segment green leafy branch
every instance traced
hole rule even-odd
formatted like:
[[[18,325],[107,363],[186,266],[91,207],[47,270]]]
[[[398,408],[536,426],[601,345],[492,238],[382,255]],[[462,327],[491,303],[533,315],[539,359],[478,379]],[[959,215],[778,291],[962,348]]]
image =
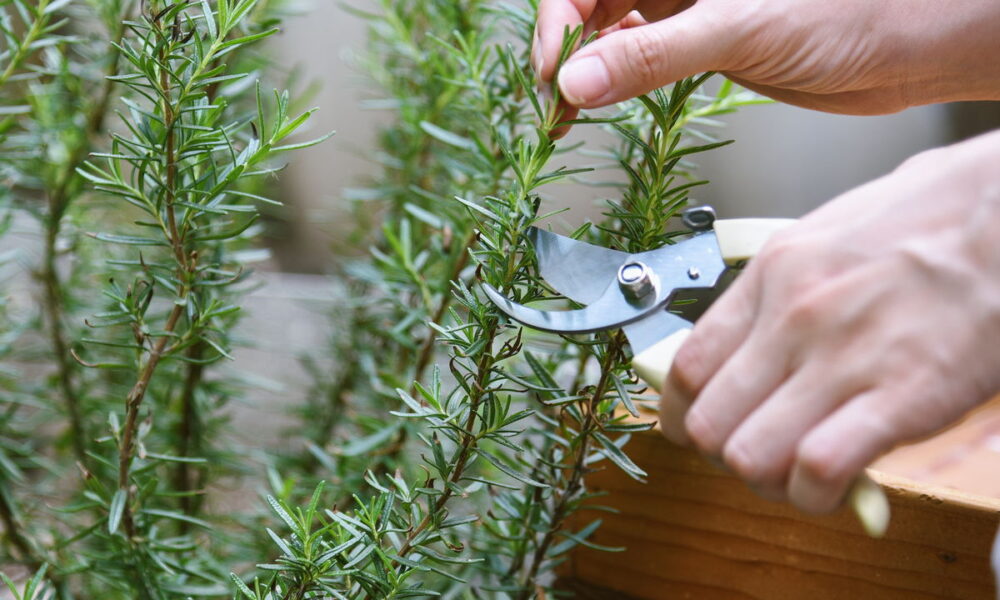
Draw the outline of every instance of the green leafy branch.
[[[250,74],[228,72],[225,64],[216,64],[220,58],[272,35],[275,29],[232,35],[258,2],[254,0],[223,0],[148,6],[138,21],[127,22],[131,34],[117,47],[131,71],[111,78],[128,89],[131,97],[122,98],[128,110],[122,117],[127,134],[114,133],[110,151],[98,153],[78,171],[97,191],[112,195],[137,210],[136,233],[94,233],[93,238],[140,250],[137,259],[117,263],[136,271],[132,283],[123,288],[113,282],[106,295],[114,308],[97,316],[91,324],[97,329],[126,327],[132,339],[109,344],[131,351],[132,363],[110,362],[94,366],[134,369],[135,379],[125,397],[125,422],[114,430],[118,448],[116,491],[94,491],[107,502],[108,532],[114,535],[120,523],[130,544],[135,544],[162,510],[142,507],[145,483],[132,479],[136,450],[141,435],[140,412],[155,375],[162,363],[175,361],[188,366],[181,400],[187,407],[204,367],[229,356],[227,333],[231,318],[239,309],[228,302],[224,291],[245,279],[245,270],[225,249],[252,237],[257,216],[256,203],[274,202],[244,189],[246,181],[276,172],[280,167],[268,164],[278,154],[318,144],[322,139],[288,144],[285,140],[303,126],[313,111],[291,115],[289,93],[275,92],[272,104],[265,103],[258,83],[252,115],[232,115],[234,98],[223,84],[239,82]],[[192,493],[188,476],[190,431],[181,430],[177,472],[182,494]],[[107,347],[109,343],[92,337],[91,343]],[[191,419],[185,414],[180,426],[187,427]],[[147,522],[140,527],[136,520],[141,514]],[[141,465],[149,452],[140,450]],[[136,473],[149,471],[143,465]]]

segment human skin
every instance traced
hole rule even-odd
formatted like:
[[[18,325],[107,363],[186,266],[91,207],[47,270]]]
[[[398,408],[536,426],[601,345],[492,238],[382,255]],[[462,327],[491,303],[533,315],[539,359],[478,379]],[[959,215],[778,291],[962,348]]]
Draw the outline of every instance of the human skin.
[[[836,509],[855,476],[877,456],[900,442],[915,439],[944,427],[1000,391],[1000,131],[915,156],[888,175],[850,191],[809,214],[769,242],[732,287],[703,316],[676,357],[661,400],[661,425],[665,436],[679,443],[693,443],[705,454],[719,458],[764,497],[790,501],[810,513]]]
[[[532,58],[541,81],[552,80],[565,28],[584,25],[584,32],[601,31],[601,38],[576,52],[560,71],[559,84],[564,97],[573,107],[588,108],[603,106],[642,94],[690,75],[711,70],[721,72],[734,81],[777,100],[809,108],[848,114],[884,114],[920,104],[959,100],[996,99],[1000,85],[1000,3],[993,0],[846,0],[839,2],[807,0],[541,0]]]
[[[921,153],[884,177],[835,198],[774,238],[727,292],[702,317],[674,360],[660,404],[663,434],[719,459],[765,497],[790,501],[807,512],[824,512],[837,508],[854,478],[877,456],[894,445],[941,429],[1000,390],[1000,131],[952,146]],[[1000,1],[952,2],[909,0],[824,2],[816,0],[657,2],[647,0],[542,0],[532,58],[542,83],[551,79],[564,28],[582,24],[602,37],[577,52],[558,74],[567,112],[616,102],[702,71],[715,70],[748,87],[782,101],[825,111],[859,114],[890,113],[913,105],[960,99],[1000,99],[1000,61],[986,58],[1000,55]]]

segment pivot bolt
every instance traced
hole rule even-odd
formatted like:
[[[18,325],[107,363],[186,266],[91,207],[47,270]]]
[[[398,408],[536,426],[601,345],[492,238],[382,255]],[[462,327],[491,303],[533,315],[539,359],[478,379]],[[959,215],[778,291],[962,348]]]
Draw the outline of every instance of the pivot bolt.
[[[704,231],[712,229],[716,216],[714,209],[710,206],[704,206],[688,208],[682,214],[682,221],[688,228],[694,231]]]
[[[632,303],[638,302],[655,292],[656,288],[655,276],[649,267],[640,261],[625,263],[619,270],[618,275],[619,287],[628,300]]]

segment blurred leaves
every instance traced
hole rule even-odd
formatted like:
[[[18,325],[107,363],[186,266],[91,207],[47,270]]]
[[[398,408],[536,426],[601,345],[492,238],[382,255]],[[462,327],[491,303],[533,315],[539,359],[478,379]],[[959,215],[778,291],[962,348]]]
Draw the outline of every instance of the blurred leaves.
[[[5,531],[4,558],[35,570],[41,585],[59,597],[154,598],[225,595],[229,589],[227,560],[245,560],[256,552],[251,531],[231,532],[240,515],[214,513],[204,504],[205,487],[248,469],[219,438],[228,418],[221,410],[242,385],[214,368],[229,357],[250,269],[243,259],[259,237],[258,206],[279,204],[268,197],[281,164],[274,157],[319,143],[299,135],[313,111],[296,109],[288,91],[264,92],[259,81],[268,64],[256,47],[274,32],[288,6],[286,0],[200,0],[196,2],[112,0],[0,1],[0,120],[0,175],[5,179],[2,212],[19,222],[35,218],[44,244],[38,278],[42,292],[40,315],[22,314],[16,326],[46,334],[2,355],[16,369],[27,360],[51,364],[53,376],[4,380],[4,394],[23,400],[5,405],[1,449],[11,469],[0,470],[0,513]]]
[[[225,406],[255,383],[235,380],[222,367],[239,343],[242,296],[250,285],[263,208],[280,209],[271,185],[287,153],[324,141],[302,136],[311,116],[291,94],[259,83],[274,69],[258,46],[278,29],[290,6],[285,0],[0,0],[0,166],[3,225],[25,213],[37,222],[45,242],[39,277],[45,292],[38,314],[10,315],[0,304],[0,359],[28,357],[52,364],[52,377],[28,384],[14,366],[0,370],[0,387],[13,400],[0,408],[0,515],[5,531],[3,556],[35,573],[26,581],[3,581],[17,598],[82,597],[158,599],[227,596],[263,600],[318,598],[530,598],[556,592],[554,571],[575,547],[619,551],[594,542],[600,506],[585,477],[596,469],[616,468],[640,480],[645,474],[627,452],[628,436],[646,430],[644,386],[631,374],[625,338],[617,332],[567,338],[526,331],[500,314],[479,289],[485,281],[519,302],[559,301],[540,277],[526,231],[551,223],[541,207],[552,185],[594,176],[614,194],[604,219],[576,230],[574,238],[633,251],[670,243],[677,234],[670,221],[698,185],[690,158],[723,145],[703,132],[714,117],[758,100],[724,82],[710,95],[703,75],[610,110],[572,120],[573,127],[610,131],[613,146],[590,154],[598,164],[575,168],[562,163],[574,148],[551,140],[563,124],[557,85],[541,93],[527,64],[536,3],[503,5],[483,0],[379,0],[372,12],[349,8],[368,30],[369,46],[357,62],[372,84],[365,106],[388,113],[374,156],[379,175],[344,194],[353,201],[354,249],[337,267],[337,278],[350,293],[332,317],[329,349],[306,363],[315,382],[290,449],[280,453],[230,447]],[[268,514],[245,515],[211,506],[205,496],[245,475],[259,460],[266,465]],[[561,60],[590,40],[567,30]],[[25,351],[19,336],[34,329],[47,334]]]
[[[342,277],[355,300],[349,312],[337,314],[329,357],[312,357],[317,386],[312,403],[303,409],[309,454],[283,462],[289,473],[304,466],[338,483],[332,490],[338,506],[350,505],[355,514],[370,514],[374,502],[393,533],[372,539],[367,559],[350,564],[374,588],[355,584],[340,591],[347,597],[396,597],[407,580],[405,595],[528,598],[554,584],[553,570],[577,544],[605,549],[589,540],[601,522],[576,515],[594,503],[583,477],[606,463],[640,479],[646,474],[623,449],[629,435],[652,426],[638,421],[644,388],[629,370],[624,338],[618,333],[554,340],[511,324],[480,292],[479,283],[486,282],[524,304],[548,296],[525,232],[547,217],[539,212],[545,187],[593,170],[557,165],[564,153],[550,137],[561,122],[557,87],[541,95],[527,64],[535,5],[497,5],[485,2],[381,0],[378,12],[354,11],[369,24],[370,49],[359,64],[375,85],[368,107],[390,113],[392,120],[382,131],[376,156],[382,170],[366,189],[353,189],[358,227],[356,238],[369,242],[370,254],[344,266]],[[611,246],[647,249],[668,242],[678,233],[667,226],[699,182],[691,177],[687,157],[725,144],[688,137],[689,126],[734,109],[744,97],[727,84],[712,98],[703,93],[704,77],[686,80],[606,114],[581,116],[574,127],[607,128],[617,144],[599,155],[627,177],[605,220],[576,234],[589,241]],[[566,32],[563,59],[584,41],[579,30]],[[308,415],[337,414],[317,428]]]

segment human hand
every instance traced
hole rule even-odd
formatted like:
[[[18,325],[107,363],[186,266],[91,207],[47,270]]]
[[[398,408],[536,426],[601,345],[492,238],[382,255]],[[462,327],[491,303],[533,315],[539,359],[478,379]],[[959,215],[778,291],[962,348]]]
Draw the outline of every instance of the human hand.
[[[952,100],[1000,98],[1000,61],[983,59],[1000,54],[1000,4],[994,0],[947,2],[924,0],[849,0],[838,2],[818,0],[541,0],[531,59],[541,82],[552,81],[565,29],[584,25],[584,36],[598,30],[601,38],[581,49],[560,69],[559,86],[563,97],[572,107],[592,108],[624,100],[700,72],[717,70],[741,85],[778,100],[823,111],[856,114],[890,113],[913,105]]]
[[[855,477],[877,456],[894,445],[940,429],[1000,391],[1000,168],[1000,131],[954,146],[922,153],[886,176],[835,199],[772,238],[727,292],[704,314],[677,355],[663,389],[661,423],[664,435],[679,443],[691,442],[707,455],[719,458],[764,497],[789,501],[809,512],[825,512],[838,506]]]

